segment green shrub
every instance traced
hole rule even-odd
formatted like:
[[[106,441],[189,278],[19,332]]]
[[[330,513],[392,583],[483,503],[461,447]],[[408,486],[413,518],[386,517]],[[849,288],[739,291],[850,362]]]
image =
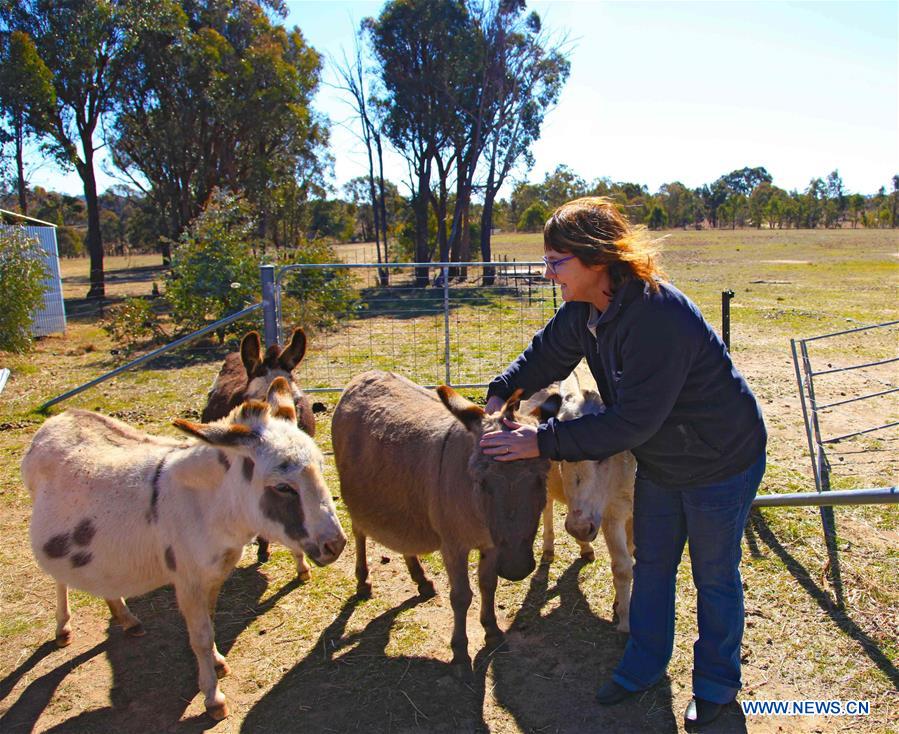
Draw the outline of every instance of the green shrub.
[[[542,231],[545,223],[549,217],[549,213],[546,207],[539,202],[535,202],[526,208],[519,219],[517,226],[518,231],[533,232]]]
[[[58,256],[63,257],[72,258],[85,256],[85,250],[84,237],[82,233],[73,227],[63,226],[59,226],[56,231]]]
[[[32,344],[31,327],[35,310],[42,305],[44,295],[48,288],[48,269],[43,261],[43,251],[36,240],[27,236],[23,228],[9,227],[0,229],[0,350],[19,352],[28,351]]]
[[[667,226],[668,220],[668,216],[666,210],[657,204],[653,204],[652,208],[646,218],[645,223],[650,230],[658,230],[663,229]]]
[[[254,222],[245,203],[231,195],[216,193],[205,211],[195,219],[174,249],[172,255],[172,272],[168,279],[166,297],[172,307],[174,321],[185,329],[193,330],[238,311],[260,298],[259,275],[258,265],[251,246],[255,238]],[[222,340],[228,331],[244,331],[247,324],[239,322],[218,331]]]
[[[282,280],[282,323],[300,325],[307,327],[327,328],[333,326],[339,319],[351,314],[357,305],[358,297],[353,286],[353,279],[348,269],[308,269],[287,273]],[[282,257],[284,263],[306,264],[338,262],[338,258],[330,245],[322,240],[315,240]]]
[[[158,316],[153,309],[151,303],[144,298],[128,297],[121,303],[112,308],[108,320],[103,324],[103,328],[118,342],[125,344],[129,350],[139,343],[164,338],[166,335],[161,327]]]

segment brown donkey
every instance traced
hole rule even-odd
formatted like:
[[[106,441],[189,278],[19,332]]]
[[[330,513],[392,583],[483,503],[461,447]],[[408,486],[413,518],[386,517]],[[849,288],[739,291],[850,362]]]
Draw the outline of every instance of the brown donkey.
[[[507,463],[494,461],[480,452],[477,441],[486,430],[505,429],[502,417],[533,424],[536,419],[512,413],[513,397],[500,412],[491,415],[443,385],[436,394],[394,374],[374,371],[360,374],[349,383],[335,411],[332,423],[332,438],[343,498],[351,517],[356,545],[357,592],[364,597],[371,593],[365,546],[367,536],[402,554],[422,596],[434,594],[433,584],[425,575],[417,556],[440,549],[449,576],[454,623],[452,638],[453,663],[460,672],[471,671],[465,617],[472,598],[468,575],[468,556],[471,549],[479,549],[478,581],[481,594],[480,618],[488,645],[498,644],[503,635],[496,621],[494,599],[498,576],[515,581],[525,578],[535,567],[533,544],[546,496],[547,460],[533,459]]]
[[[296,328],[289,343],[283,350],[279,345],[272,345],[263,353],[259,334],[254,331],[247,333],[242,339],[239,351],[228,354],[208,394],[207,403],[201,414],[201,420],[206,423],[221,419],[229,414],[232,409],[246,400],[264,400],[269,387],[278,376],[288,380],[294,403],[298,426],[310,436],[315,436],[315,419],[312,404],[296,383],[292,374],[305,355],[307,340],[303,328]],[[310,577],[310,568],[301,554],[297,558],[298,576],[301,581],[307,581]],[[269,542],[261,536],[258,540],[258,562],[266,562],[269,557]]]

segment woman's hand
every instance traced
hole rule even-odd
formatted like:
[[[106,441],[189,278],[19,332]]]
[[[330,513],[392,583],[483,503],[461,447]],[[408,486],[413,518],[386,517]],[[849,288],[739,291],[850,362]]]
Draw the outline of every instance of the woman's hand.
[[[485,410],[488,414],[492,414],[500,411],[504,407],[505,401],[498,396],[494,395],[489,398],[486,403]]]
[[[480,440],[480,446],[484,454],[492,457],[498,461],[512,461],[539,457],[539,451],[536,426],[519,424],[514,421],[504,418],[503,422],[511,431],[493,431],[483,434]]]

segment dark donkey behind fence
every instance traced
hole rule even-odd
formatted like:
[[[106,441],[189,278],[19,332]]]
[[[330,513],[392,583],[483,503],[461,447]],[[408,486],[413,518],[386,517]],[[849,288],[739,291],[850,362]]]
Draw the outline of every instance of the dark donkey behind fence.
[[[402,554],[422,597],[434,594],[433,584],[425,575],[417,556],[440,549],[449,578],[454,622],[452,638],[453,663],[464,675],[471,667],[466,630],[466,614],[472,598],[468,575],[468,553],[475,547],[481,552],[478,573],[481,602],[480,618],[489,646],[503,639],[493,607],[498,576],[519,581],[534,569],[533,543],[546,497],[546,484],[549,462],[540,458],[506,463],[494,461],[481,453],[477,442],[484,431],[504,428],[503,416],[521,422],[535,422],[530,416],[513,415],[513,397],[500,412],[491,415],[443,385],[434,393],[392,373],[372,371],[354,377],[344,392],[332,419],[332,438],[343,498],[351,517],[356,545],[356,572],[359,596],[370,595],[365,545],[367,536]]]
[[[232,409],[247,400],[264,400],[270,386],[277,377],[284,377],[288,382],[293,396],[298,426],[312,438],[315,434],[315,419],[313,405],[296,383],[292,374],[305,355],[307,340],[304,330],[298,327],[294,331],[288,345],[282,349],[281,345],[272,345],[263,353],[260,335],[254,331],[247,333],[242,339],[239,352],[232,352],[226,355],[224,362],[208,394],[207,403],[201,414],[201,421],[208,423],[226,417]],[[302,554],[296,557],[299,579],[306,582],[310,577],[310,568]],[[266,562],[269,557],[269,542],[261,536],[258,540],[258,562]]]

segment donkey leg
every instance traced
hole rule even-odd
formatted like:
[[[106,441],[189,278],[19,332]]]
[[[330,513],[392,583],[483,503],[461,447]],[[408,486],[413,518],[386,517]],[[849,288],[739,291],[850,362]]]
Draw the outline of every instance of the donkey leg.
[[[372,588],[369,578],[369,572],[366,554],[366,536],[354,527],[353,532],[356,548],[355,573],[357,581],[357,595],[361,598],[370,598],[372,593]]]
[[[224,579],[213,584],[209,590],[207,597],[207,607],[209,616],[213,631],[212,648],[215,670],[217,678],[221,679],[230,673],[230,668],[227,663],[225,656],[220,653],[217,648],[214,637],[215,621],[215,611],[219,592]]]
[[[495,611],[495,595],[498,578],[497,570],[498,554],[498,549],[494,547],[486,551],[481,551],[478,567],[478,580],[481,597],[480,620],[485,632],[485,641],[487,645],[492,647],[501,643],[504,637],[502,630],[498,627]]]
[[[629,632],[629,610],[634,562],[628,540],[626,521],[613,517],[604,517],[601,523],[603,533],[609,552],[615,589],[615,609],[618,619],[617,629],[622,632]]]
[[[466,617],[472,598],[468,575],[468,553],[466,549],[450,548],[442,548],[441,552],[450,582],[450,599],[454,619],[451,646],[453,653],[452,664],[455,668],[455,672],[463,677],[468,677],[471,673],[471,659],[468,652],[468,641],[466,629]]]
[[[297,566],[297,576],[300,583],[305,583],[311,580],[311,569],[307,561],[304,553],[301,550],[299,553],[295,553],[294,556]]]
[[[595,552],[590,542],[584,541],[576,540],[580,549],[580,557],[586,561],[591,562],[595,560]]]
[[[105,600],[115,620],[123,629],[126,636],[131,637],[139,637],[145,634],[144,628],[140,620],[130,612],[123,598]]]
[[[70,622],[71,617],[68,598],[68,589],[66,584],[57,581],[56,586],[57,599],[56,616],[57,624],[55,636],[56,645],[61,648],[70,645],[72,641],[72,628]]]
[[[553,511],[554,501],[552,497],[548,497],[542,513],[543,522],[543,555],[551,559],[554,555],[554,524]]]
[[[419,595],[423,598],[429,598],[435,596],[436,592],[433,582],[428,579],[418,557],[414,555],[404,555],[404,559],[411,577],[417,584]]]
[[[212,623],[209,614],[208,591],[195,585],[176,585],[176,596],[179,607],[187,625],[191,647],[197,660],[199,689],[203,693],[206,710],[210,717],[216,720],[224,719],[229,714],[226,699],[219,687],[214,654],[214,639]]]
[[[257,561],[260,563],[264,563],[268,561],[270,557],[269,548],[269,541],[261,536],[257,538]]]

